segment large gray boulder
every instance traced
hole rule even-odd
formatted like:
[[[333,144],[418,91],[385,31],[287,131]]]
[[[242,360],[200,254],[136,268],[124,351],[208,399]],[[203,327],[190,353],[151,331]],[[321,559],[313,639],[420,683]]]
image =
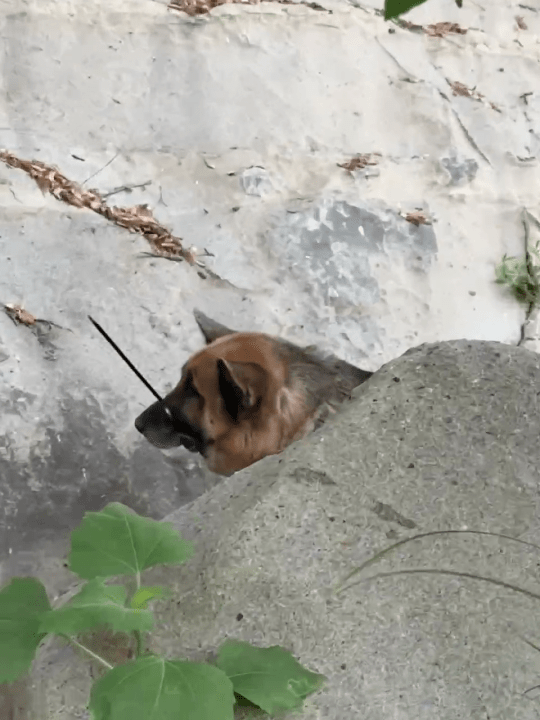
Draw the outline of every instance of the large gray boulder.
[[[390,363],[356,391],[357,398],[322,428],[281,455],[268,458],[227,480],[167,518],[195,544],[195,558],[183,568],[153,570],[151,580],[172,585],[174,596],[158,608],[159,622],[152,649],[173,656],[208,657],[227,636],[263,645],[280,644],[291,650],[307,666],[329,677],[325,688],[306,702],[305,720],[382,720],[531,719],[539,717],[533,693],[523,693],[540,679],[540,655],[520,639],[520,635],[538,643],[537,601],[478,580],[437,575],[402,575],[359,584],[337,597],[331,590],[338,581],[376,551],[408,535],[446,529],[471,529],[501,533],[540,544],[538,447],[540,368],[537,354],[496,343],[457,341],[418,347]],[[430,537],[409,544],[363,573],[363,578],[389,569],[436,568],[487,576],[538,591],[537,570],[540,552],[507,540],[468,534]],[[53,645],[45,651],[34,672],[34,695],[45,713],[58,720],[76,717],[92,682],[87,669],[66,650]]]

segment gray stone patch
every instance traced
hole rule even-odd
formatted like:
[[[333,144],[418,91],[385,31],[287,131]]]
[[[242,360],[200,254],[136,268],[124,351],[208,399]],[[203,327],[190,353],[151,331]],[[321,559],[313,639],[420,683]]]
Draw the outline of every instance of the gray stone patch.
[[[239,243],[237,238],[231,233],[218,228],[208,237],[205,246],[214,256],[205,258],[205,263],[208,268],[219,275],[221,279],[231,284],[237,289],[248,291],[257,291],[268,284],[268,280],[253,261],[250,250]]]
[[[411,520],[405,517],[395,510],[388,504],[376,501],[374,504],[372,509],[375,514],[382,520],[399,524],[403,527],[410,529],[417,528],[416,524]]]
[[[459,159],[455,156],[445,157],[441,159],[441,164],[450,177],[450,185],[461,185],[471,182],[476,176],[479,167],[477,162],[472,158]]]
[[[37,321],[31,328],[36,337],[38,342],[42,349],[44,359],[50,361],[56,361],[58,358],[59,350],[55,341],[58,338],[60,329],[45,321]]]
[[[274,189],[269,173],[263,167],[253,167],[243,170],[240,176],[240,181],[243,189],[247,195],[260,197],[272,193]]]
[[[335,481],[326,473],[307,467],[297,467],[292,472],[292,477],[299,482],[316,483],[320,483],[324,485],[336,485]]]
[[[2,399],[2,413],[3,417],[14,415],[22,416],[23,412],[29,404],[34,402],[38,397],[34,394],[15,388],[11,388]],[[6,438],[0,438],[0,442]]]
[[[279,251],[282,263],[305,282],[327,305],[373,305],[379,301],[381,296],[380,289],[373,266],[379,257],[395,252],[409,270],[427,270],[438,249],[433,225],[415,225],[406,221],[395,212],[383,207],[373,208],[353,205],[341,200],[323,200],[311,210],[285,215],[282,223],[275,233],[275,243]]]
[[[61,426],[60,431],[45,419],[41,419],[27,440],[31,445],[28,462],[22,463],[16,460],[16,449],[11,443],[21,441],[5,433],[0,444],[0,475],[2,479],[0,490],[0,561],[19,550],[25,551],[44,542],[67,538],[67,534],[78,524],[86,511],[96,511],[113,501],[122,502],[141,514],[159,519],[173,509],[194,499],[205,488],[202,469],[185,456],[172,461],[141,440],[129,457],[124,456],[115,444],[109,428],[106,415],[92,396],[82,400],[75,400],[67,396],[62,401],[62,416],[57,421]],[[8,411],[14,413],[27,412],[32,403],[20,392],[12,391]]]

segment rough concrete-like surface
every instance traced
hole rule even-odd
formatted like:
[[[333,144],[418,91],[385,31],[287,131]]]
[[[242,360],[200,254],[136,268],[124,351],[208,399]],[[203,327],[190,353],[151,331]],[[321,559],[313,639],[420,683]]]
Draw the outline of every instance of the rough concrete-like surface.
[[[0,388],[3,411],[0,421],[0,570],[4,579],[19,571],[19,553],[62,539],[84,512],[116,498],[157,518],[192,499],[215,481],[183,454],[168,458],[137,437],[132,421],[151,397],[86,321],[87,312],[96,317],[160,391],[175,383],[184,360],[202,343],[191,313],[194,305],[228,325],[280,334],[296,342],[320,345],[371,371],[417,343],[463,337],[517,343],[525,313],[493,280],[494,267],[504,253],[519,254],[525,249],[521,207],[537,216],[540,179],[538,160],[540,108],[537,96],[540,14],[533,8],[503,1],[458,10],[451,2],[432,0],[407,17],[417,22],[458,21],[469,32],[440,39],[387,24],[370,8],[334,1],[322,12],[300,5],[222,6],[203,18],[191,19],[153,2],[78,3],[29,0],[0,3],[3,46],[0,103],[0,145],[17,154],[57,165],[69,178],[98,189],[118,205],[148,204],[159,220],[200,250],[216,278],[184,264],[146,258],[147,242],[90,213],[44,196],[23,171],[0,167],[0,302],[22,304],[30,313],[63,326],[42,340],[0,314]],[[377,153],[376,164],[351,173],[337,166],[358,153]],[[484,97],[455,95],[448,83],[458,80]],[[420,209],[431,224],[416,226],[402,216]],[[527,342],[535,348],[537,331],[530,324]]]
[[[390,363],[357,391],[357,398],[329,424],[279,457],[269,458],[230,478],[188,506],[168,517],[195,545],[196,557],[181,569],[151,571],[146,579],[174,587],[173,599],[159,606],[160,625],[153,637],[153,649],[173,657],[206,658],[229,636],[265,645],[280,644],[290,649],[305,665],[328,676],[326,689],[309,700],[302,717],[308,720],[354,720],[358,718],[418,720],[532,720],[538,716],[537,700],[523,692],[539,682],[540,656],[519,638],[519,634],[538,644],[538,601],[477,581],[438,576],[401,576],[358,585],[337,598],[331,588],[353,568],[393,541],[422,532],[445,529],[474,529],[501,533],[540,544],[538,444],[540,365],[537,354],[500,344],[465,341],[421,346]],[[405,547],[363,574],[406,568],[439,568],[484,575],[538,591],[538,551],[500,539],[460,535],[423,539]],[[67,652],[50,647],[36,666],[33,691],[56,720],[70,719],[90,686],[88,671]]]
[[[525,312],[492,278],[502,254],[520,255],[526,247],[521,208],[531,213],[531,244],[540,210],[539,127],[540,14],[534,3],[494,0],[485,9],[472,3],[460,10],[449,0],[430,0],[406,18],[424,25],[443,20],[458,22],[468,33],[439,38],[387,24],[374,11],[383,1],[322,0],[327,10],[267,3],[257,6],[227,5],[195,20],[167,10],[166,3],[141,1],[0,0],[0,148],[55,165],[69,178],[99,190],[120,206],[147,203],[159,221],[200,250],[211,273],[179,263],[147,258],[148,242],[93,214],[44,196],[24,172],[0,165],[0,303],[20,303],[31,313],[61,326],[39,337],[0,314],[0,585],[15,574],[43,574],[58,593],[66,589],[61,560],[68,533],[88,511],[115,499],[158,519],[198,496],[217,481],[186,453],[163,454],[138,437],[132,421],[152,398],[88,323],[87,314],[95,316],[157,389],[164,393],[177,381],[181,365],[203,342],[191,313],[195,306],[232,328],[273,332],[299,343],[317,344],[371,371],[418,343],[466,337],[539,347],[539,319],[533,315],[524,329]],[[358,153],[376,153],[376,164],[351,173],[338,166]],[[483,96],[456,95],[449,84],[458,81]],[[416,226],[402,216],[421,210],[430,224]]]

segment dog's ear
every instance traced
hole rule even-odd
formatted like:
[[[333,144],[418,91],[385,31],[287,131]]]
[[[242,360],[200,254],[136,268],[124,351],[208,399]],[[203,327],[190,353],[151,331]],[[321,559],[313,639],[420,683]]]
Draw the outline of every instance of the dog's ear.
[[[220,393],[223,399],[226,411],[236,421],[240,412],[253,407],[263,392],[266,374],[262,367],[254,363],[240,363],[218,359],[217,365]]]
[[[236,332],[213,320],[197,309],[194,309],[193,312],[195,319],[205,338],[207,343],[208,344],[221,337],[235,333]]]

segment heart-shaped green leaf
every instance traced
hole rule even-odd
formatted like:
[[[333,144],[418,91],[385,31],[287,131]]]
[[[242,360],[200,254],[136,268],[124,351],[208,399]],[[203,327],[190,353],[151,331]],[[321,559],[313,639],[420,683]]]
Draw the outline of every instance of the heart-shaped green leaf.
[[[385,0],[385,9],[384,14],[385,20],[391,19],[407,12],[413,8],[426,2],[426,0]]]
[[[50,610],[50,604],[43,584],[35,578],[15,578],[0,591],[0,682],[12,682],[26,672],[30,667],[38,647],[47,633],[40,631],[40,625],[43,614]]]
[[[92,579],[98,577],[110,577],[125,574],[139,575],[144,569],[160,564],[180,564],[192,557],[193,551],[192,544],[182,539],[171,523],[160,522],[134,514],[125,506],[119,503],[110,503],[101,512],[87,512],[81,524],[71,535],[71,551],[69,557],[70,569],[84,579]]]
[[[323,675],[312,672],[303,667],[289,652],[278,646],[267,648],[257,648],[246,642],[234,640],[226,640],[220,648],[216,665],[224,671],[232,682],[235,692],[251,701],[269,714],[285,710],[293,710],[301,707],[305,698],[320,688],[325,679]]]
[[[171,661],[155,656],[147,656],[117,667],[105,674],[92,688],[89,706],[92,720],[233,720],[234,693],[232,684],[224,672],[210,665],[183,661]]]
[[[105,585],[102,579],[95,579],[90,581],[65,605],[58,609],[52,610],[44,615],[40,628],[40,632],[46,632],[67,635],[74,635],[101,626],[108,626],[115,632],[148,631],[152,629],[153,623],[153,616],[150,611],[125,607],[127,593],[125,587],[120,585]]]

